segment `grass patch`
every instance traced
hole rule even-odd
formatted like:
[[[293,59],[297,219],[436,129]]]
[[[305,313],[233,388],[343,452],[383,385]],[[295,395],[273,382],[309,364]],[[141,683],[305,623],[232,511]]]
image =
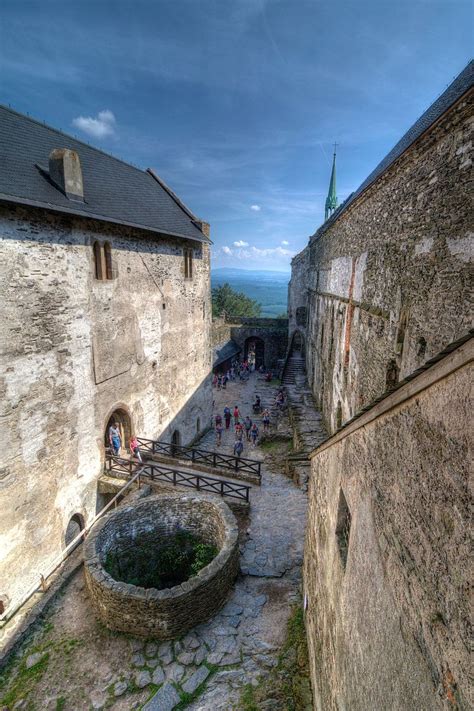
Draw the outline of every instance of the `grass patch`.
[[[10,709],[18,700],[23,699],[32,691],[38,680],[42,677],[48,666],[50,654],[49,651],[44,653],[40,660],[28,669],[26,666],[26,660],[29,655],[25,655],[21,663],[17,673],[11,685],[9,690],[2,699],[2,704]]]
[[[64,711],[66,702],[66,698],[64,697],[59,697],[56,701],[56,711]]]

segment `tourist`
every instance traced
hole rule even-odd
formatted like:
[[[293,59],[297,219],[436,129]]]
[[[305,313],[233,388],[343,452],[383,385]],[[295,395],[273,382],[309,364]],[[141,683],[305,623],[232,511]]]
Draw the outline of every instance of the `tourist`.
[[[217,374],[214,374],[212,381],[212,386],[215,388],[217,385],[218,379]]]
[[[269,412],[266,408],[263,412],[263,420],[264,432],[266,432],[269,430],[270,418]]]
[[[221,445],[222,439],[223,426],[221,421],[220,420],[218,424],[216,421],[215,434],[216,432],[216,445],[219,446]]]
[[[253,445],[254,447],[256,444],[259,432],[258,427],[256,423],[253,423],[251,430],[251,434]]]
[[[276,400],[276,404],[279,409],[282,409],[284,405],[284,395],[282,390],[280,389],[277,395]]]
[[[242,440],[243,434],[243,426],[239,421],[235,426],[235,434],[237,439]]]
[[[218,424],[222,424],[222,416],[219,414],[218,413],[215,417],[215,421],[216,427]]]
[[[139,448],[139,444],[137,439],[135,435],[130,436],[130,444],[129,442],[131,456],[136,458],[140,461],[138,462],[142,463],[142,459],[141,454]]]
[[[222,381],[222,375],[220,374],[218,374],[217,385],[217,389],[219,390],[221,389]]]
[[[226,389],[227,379],[228,381],[227,375],[225,372],[222,376],[222,389]]]
[[[243,444],[242,440],[236,440],[234,444],[234,456],[238,457],[239,459],[243,451]]]
[[[234,424],[236,425],[239,421],[240,416],[240,412],[238,407],[239,406],[235,405],[233,413],[234,419]]]
[[[247,441],[250,441],[250,433],[252,426],[252,421],[249,416],[246,416],[245,420],[244,421],[244,426],[246,434],[246,437]]]
[[[228,430],[230,426],[231,418],[231,412],[229,407],[225,407],[224,410],[224,414],[225,426],[226,430]]]
[[[119,423],[115,422],[109,429],[109,440],[115,456],[119,455],[121,447],[121,436]]]

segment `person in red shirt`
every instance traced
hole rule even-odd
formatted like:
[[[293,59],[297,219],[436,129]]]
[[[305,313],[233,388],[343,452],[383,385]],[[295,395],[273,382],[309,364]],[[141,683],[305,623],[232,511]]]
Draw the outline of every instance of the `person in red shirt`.
[[[233,412],[234,420],[234,424],[237,425],[239,421],[240,417],[240,413],[239,409],[237,405],[236,404]]]

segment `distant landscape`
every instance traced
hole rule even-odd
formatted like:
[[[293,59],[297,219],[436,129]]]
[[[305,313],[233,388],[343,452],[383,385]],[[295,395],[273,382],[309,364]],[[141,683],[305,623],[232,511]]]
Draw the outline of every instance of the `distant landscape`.
[[[262,306],[261,317],[275,317],[287,312],[287,290],[291,273],[261,270],[246,270],[230,268],[218,268],[211,271],[212,288],[227,283],[236,291],[242,292],[247,296],[259,302]]]

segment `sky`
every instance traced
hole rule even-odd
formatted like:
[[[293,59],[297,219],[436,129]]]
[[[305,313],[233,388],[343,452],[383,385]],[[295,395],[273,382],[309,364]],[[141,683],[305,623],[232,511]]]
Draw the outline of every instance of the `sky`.
[[[333,146],[337,142],[337,188],[339,203],[354,191],[403,134],[467,64],[472,53],[474,3],[467,0],[251,0],[2,0],[0,7],[0,101],[140,167],[152,167],[196,215],[211,223],[212,266],[289,271],[291,258],[307,244],[308,238],[323,222]]]

